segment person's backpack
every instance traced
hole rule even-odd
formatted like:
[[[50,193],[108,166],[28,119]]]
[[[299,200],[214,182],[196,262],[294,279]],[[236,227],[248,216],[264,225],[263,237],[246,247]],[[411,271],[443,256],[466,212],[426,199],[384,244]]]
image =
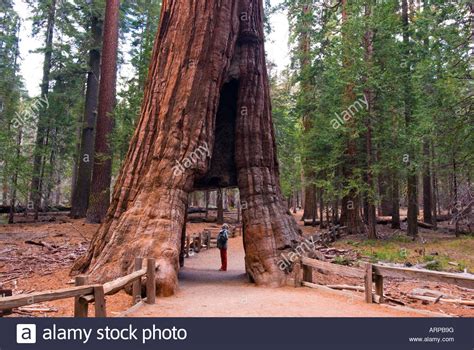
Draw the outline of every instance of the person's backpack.
[[[224,247],[228,239],[227,231],[224,229],[220,231],[217,237],[217,245],[220,249],[220,247]]]

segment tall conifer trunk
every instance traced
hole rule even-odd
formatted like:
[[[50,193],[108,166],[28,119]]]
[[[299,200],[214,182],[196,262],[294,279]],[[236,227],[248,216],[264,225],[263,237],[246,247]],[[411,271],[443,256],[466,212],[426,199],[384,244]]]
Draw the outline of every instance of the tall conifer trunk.
[[[360,214],[360,197],[356,188],[351,185],[350,181],[354,176],[353,170],[356,166],[357,148],[356,140],[357,134],[355,129],[354,120],[351,119],[347,124],[348,129],[347,144],[344,155],[344,163],[342,171],[347,186],[349,187],[347,192],[342,199],[341,208],[341,215],[340,219],[341,225],[346,226],[349,234],[357,234],[365,232],[365,227]],[[348,30],[345,25],[348,19],[348,7],[349,5],[347,0],[341,0],[342,8],[342,31],[343,41],[347,44],[343,46],[348,48]],[[343,99],[344,106],[349,106],[356,98],[353,89],[353,83],[348,82],[345,88]],[[348,70],[350,66],[350,53],[346,48],[343,55],[343,64]]]
[[[40,110],[37,127],[35,146],[35,151],[33,163],[33,174],[31,184],[31,190],[30,199],[33,204],[35,221],[38,219],[39,211],[41,204],[43,181],[44,153],[45,143],[47,142],[48,118],[44,105]],[[52,64],[53,40],[56,16],[56,0],[52,0],[48,10],[48,16],[46,30],[43,69],[43,73],[41,85],[41,97],[43,100],[47,100],[49,90],[51,66]]]
[[[374,109],[375,100],[374,93],[371,87],[367,86],[364,90],[365,98],[368,104],[367,109],[368,107],[366,122],[366,133],[365,137],[366,145],[366,161],[367,167],[366,174],[366,182],[368,190],[366,195],[367,199],[366,215],[367,221],[368,239],[377,239],[376,226],[376,214],[375,199],[373,198],[375,190],[374,185],[374,177],[372,168],[374,160],[372,142],[372,133],[373,131],[372,120],[375,116]],[[369,24],[363,40],[366,61],[369,66],[369,70],[370,72],[373,59],[373,53],[374,49],[373,44],[375,34],[370,24]],[[367,0],[365,6],[365,16],[367,19],[368,24],[372,16],[373,6],[373,0]],[[364,78],[368,81],[368,76]]]
[[[116,96],[117,55],[118,45],[120,0],[108,0],[106,3],[102,54],[100,70],[101,74],[100,78],[98,108],[96,127],[94,160],[89,200],[89,206],[87,212],[87,221],[97,223],[102,222],[106,214],[110,201],[110,190],[112,170],[112,154],[109,137],[111,136],[113,125],[113,120],[111,115],[114,109]]]
[[[71,217],[76,218],[80,218],[85,217],[87,212],[90,192],[94,154],[94,141],[97,111],[100,73],[100,60],[102,29],[102,23],[97,14],[93,13],[90,20],[92,43],[92,47],[89,51],[89,70],[87,78],[87,85],[84,116],[81,138],[81,145],[78,157],[78,163],[77,178],[72,197]]]
[[[409,45],[410,45],[409,22],[408,4],[407,0],[402,0],[402,13],[403,37],[405,66],[404,79],[404,99],[405,107],[404,111],[407,134],[411,136],[411,129],[413,128],[412,107],[412,92],[410,79],[411,69],[411,57]],[[417,191],[418,179],[415,166],[415,150],[413,146],[409,145],[408,153],[409,159],[407,173],[407,199],[408,203],[407,222],[407,234],[413,237],[418,236],[418,225],[417,221],[418,211],[418,198]],[[409,143],[413,142],[411,139]]]
[[[430,149],[429,140],[423,140],[423,154],[424,158],[423,177],[423,221],[426,223],[433,224],[432,207],[432,192],[431,169],[431,154]]]

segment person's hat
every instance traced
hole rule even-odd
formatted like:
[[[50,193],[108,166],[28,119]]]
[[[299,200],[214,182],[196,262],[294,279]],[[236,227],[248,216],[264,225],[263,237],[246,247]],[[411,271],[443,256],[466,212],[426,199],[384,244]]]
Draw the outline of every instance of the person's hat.
[[[228,225],[227,224],[223,224],[222,229],[228,229]]]

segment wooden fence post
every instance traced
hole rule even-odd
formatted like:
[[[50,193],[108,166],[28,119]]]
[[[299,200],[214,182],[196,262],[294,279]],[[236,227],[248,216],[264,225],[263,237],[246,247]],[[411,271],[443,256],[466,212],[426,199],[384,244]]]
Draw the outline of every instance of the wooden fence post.
[[[301,287],[302,282],[300,281],[302,280],[301,275],[301,261],[299,261],[295,263],[294,268],[294,287],[297,288],[297,287]]]
[[[367,263],[369,264],[366,264],[365,273],[365,299],[367,303],[372,303],[372,285],[373,281],[372,276],[373,273],[372,264]]]
[[[374,275],[375,285],[375,294],[379,296],[379,303],[383,303],[383,276],[381,275],[376,274]]]
[[[146,303],[149,304],[155,304],[156,294],[155,269],[155,259],[151,258],[147,258],[147,271],[146,294],[147,298]]]
[[[190,238],[188,234],[186,237],[185,257],[187,257],[185,258],[189,257],[190,245]]]
[[[105,297],[104,288],[101,284],[101,286],[98,286],[94,287],[94,291],[95,311],[95,317],[106,317],[106,302]]]
[[[207,249],[210,249],[211,237],[211,236],[210,232],[206,231],[206,245]]]
[[[74,302],[74,317],[88,317],[88,303],[84,300],[79,297],[75,297]],[[88,282],[88,276],[76,276],[75,281],[75,285],[78,286],[82,286],[87,284]]]
[[[135,304],[141,301],[141,281],[142,283],[141,277],[139,278],[133,282],[132,289],[132,295],[133,299],[132,304]],[[134,271],[138,271],[142,269],[142,265],[143,259],[141,258],[135,258],[134,267]]]
[[[309,282],[312,283],[313,281],[312,271],[312,267],[307,265],[303,264],[303,281]]]

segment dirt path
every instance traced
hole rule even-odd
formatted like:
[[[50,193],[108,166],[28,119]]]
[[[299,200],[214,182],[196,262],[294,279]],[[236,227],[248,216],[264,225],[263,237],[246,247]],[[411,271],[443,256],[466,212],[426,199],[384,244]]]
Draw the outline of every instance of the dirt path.
[[[369,305],[360,300],[356,296],[353,298],[330,291],[321,291],[308,288],[296,288],[288,287],[272,289],[258,287],[248,282],[244,273],[244,254],[241,237],[229,239],[229,268],[227,272],[219,272],[220,263],[219,254],[217,249],[206,250],[185,260],[185,266],[180,273],[180,282],[179,289],[176,295],[166,298],[157,298],[156,305],[144,305],[126,313],[125,316],[146,317],[245,317],[261,316],[324,317],[421,317],[419,313],[396,310],[376,305]]]

